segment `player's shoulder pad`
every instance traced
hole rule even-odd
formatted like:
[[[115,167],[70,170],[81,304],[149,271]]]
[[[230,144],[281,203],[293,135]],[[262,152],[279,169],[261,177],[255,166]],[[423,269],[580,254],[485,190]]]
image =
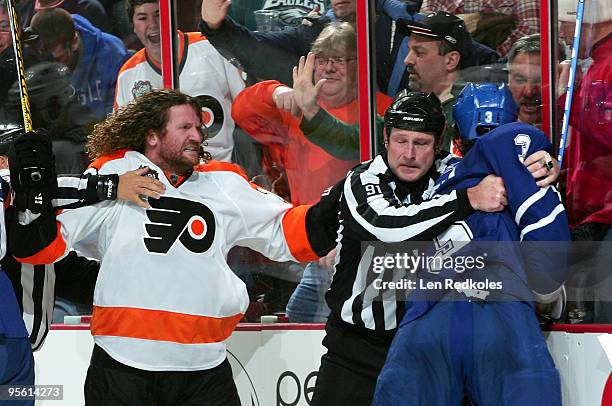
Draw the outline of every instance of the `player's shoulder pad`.
[[[237,164],[221,161],[212,160],[204,164],[200,164],[195,167],[195,171],[200,172],[233,172],[241,176],[244,180],[249,181],[247,176],[243,168]]]
[[[118,150],[114,152],[100,157],[94,160],[89,166],[89,168],[94,168],[100,170],[104,164],[108,163],[108,162],[124,158],[125,154],[131,150],[124,148]]]

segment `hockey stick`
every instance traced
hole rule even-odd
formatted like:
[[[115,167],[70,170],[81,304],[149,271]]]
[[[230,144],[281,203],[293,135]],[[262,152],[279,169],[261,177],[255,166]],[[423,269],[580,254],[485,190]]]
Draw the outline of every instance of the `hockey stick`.
[[[22,48],[21,46],[20,29],[19,21],[17,15],[14,0],[7,0],[6,2],[9,15],[9,19],[14,52],[16,61],[17,72],[21,103],[21,108],[23,117],[25,133],[32,132],[33,128],[29,99],[26,82]],[[43,178],[39,168],[33,167],[31,168],[26,168],[31,181],[38,182]],[[17,176],[21,177],[22,173],[19,173]]]
[[[561,135],[558,158],[559,167],[562,168],[563,159],[567,140],[567,136],[569,127],[570,115],[574,90],[574,84],[577,66],[578,52],[579,52],[584,10],[584,0],[578,0],[576,23],[572,49],[571,63],[567,87],[567,90],[563,118]]]
[[[7,0],[6,2],[9,19],[14,52],[16,60],[19,87],[21,102],[21,107],[24,123],[24,129],[26,133],[33,130],[28,93],[25,78],[25,73],[21,43],[19,22],[17,17],[14,0]]]

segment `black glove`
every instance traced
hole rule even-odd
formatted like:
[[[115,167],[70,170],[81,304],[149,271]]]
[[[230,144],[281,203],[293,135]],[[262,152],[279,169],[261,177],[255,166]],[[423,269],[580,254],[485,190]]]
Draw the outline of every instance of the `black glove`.
[[[57,192],[57,180],[51,140],[46,130],[39,130],[18,136],[9,149],[9,165],[11,176],[11,186],[15,193],[15,206],[20,212],[28,209],[34,213],[39,213],[50,204]]]
[[[309,209],[306,216],[306,228],[309,242],[314,251],[320,256],[324,256],[336,246],[335,242],[339,225],[339,220],[340,204],[343,194],[344,178],[332,187],[323,192],[320,201]]]
[[[319,218],[330,222],[330,227],[333,228],[334,234],[337,230],[338,224],[338,217],[340,209],[340,203],[343,193],[345,179],[342,179],[333,186],[325,190],[322,194],[320,200],[317,204],[318,208],[318,214]]]

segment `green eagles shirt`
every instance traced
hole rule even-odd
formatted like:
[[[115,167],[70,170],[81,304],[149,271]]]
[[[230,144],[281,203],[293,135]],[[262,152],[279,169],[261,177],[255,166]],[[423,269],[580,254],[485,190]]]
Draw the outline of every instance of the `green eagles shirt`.
[[[329,9],[329,0],[234,0],[229,11],[230,16],[236,21],[252,30],[257,28],[253,12],[257,10],[271,10],[279,12],[279,24],[280,28],[291,27],[301,24],[302,19],[318,5],[322,15]]]

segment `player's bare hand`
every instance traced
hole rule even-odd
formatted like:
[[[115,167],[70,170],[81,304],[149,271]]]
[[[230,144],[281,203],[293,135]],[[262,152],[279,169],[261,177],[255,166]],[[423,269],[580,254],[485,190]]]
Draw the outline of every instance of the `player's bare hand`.
[[[477,185],[467,190],[468,197],[471,205],[474,209],[487,212],[497,212],[502,211],[507,204],[507,195],[502,178],[494,175],[488,175]]]
[[[163,183],[158,180],[145,176],[149,171],[148,166],[127,172],[119,177],[119,184],[117,194],[117,200],[131,201],[141,207],[145,208],[149,208],[150,206],[144,197],[149,198],[159,199],[160,195],[165,191],[165,187]]]
[[[207,24],[210,29],[215,30],[220,28],[223,21],[227,15],[228,9],[231,5],[231,0],[202,0],[201,14],[202,20]]]
[[[545,187],[555,183],[559,177],[560,169],[557,161],[549,155],[551,154],[544,151],[537,151],[526,158],[524,164],[535,179],[539,179],[536,184],[540,187]]]
[[[293,68],[293,72],[294,92],[293,97],[297,105],[303,114],[305,118],[310,119],[318,112],[320,108],[317,101],[317,95],[327,79],[321,79],[315,84],[313,84],[315,57],[314,53],[310,52],[307,57],[301,56],[297,66]]]
[[[272,96],[275,103],[278,109],[286,111],[297,117],[301,115],[301,112],[298,106],[295,102],[294,97],[294,89],[286,86],[278,86],[274,91]]]

